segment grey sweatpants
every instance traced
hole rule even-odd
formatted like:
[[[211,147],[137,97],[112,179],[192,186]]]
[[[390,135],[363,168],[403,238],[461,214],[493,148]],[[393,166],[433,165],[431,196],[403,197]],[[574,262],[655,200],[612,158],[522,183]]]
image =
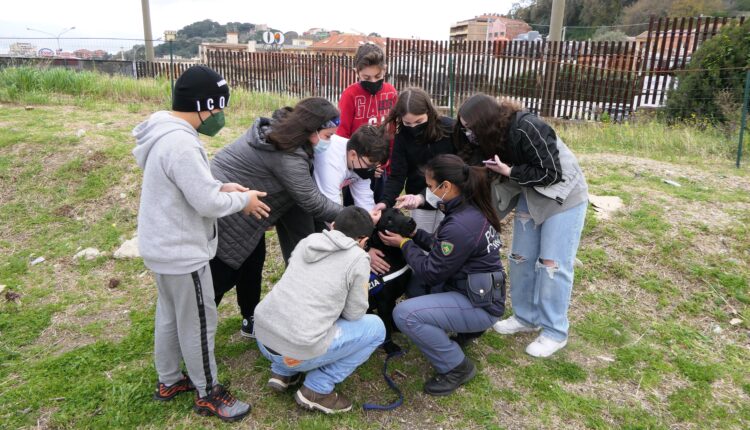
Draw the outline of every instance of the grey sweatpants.
[[[158,290],[158,295],[155,320],[155,345],[154,349],[155,365],[160,382],[170,386],[182,378],[180,363],[184,360],[189,376],[202,398],[217,382],[217,370],[214,354],[214,341],[217,325],[217,315],[210,266],[207,264],[191,274],[177,275],[169,275],[155,274]]]

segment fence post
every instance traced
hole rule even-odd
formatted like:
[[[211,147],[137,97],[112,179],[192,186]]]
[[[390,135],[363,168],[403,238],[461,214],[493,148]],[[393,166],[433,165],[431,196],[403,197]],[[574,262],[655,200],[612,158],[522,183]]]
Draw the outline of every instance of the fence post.
[[[454,117],[454,99],[455,79],[454,62],[453,55],[452,51],[449,55],[448,67],[449,71],[449,99],[450,117]]]
[[[746,73],[746,80],[744,90],[741,118],[741,124],[740,128],[737,158],[736,167],[740,169],[740,163],[741,161],[744,132],[747,124],[748,104],[750,104],[750,69]]]

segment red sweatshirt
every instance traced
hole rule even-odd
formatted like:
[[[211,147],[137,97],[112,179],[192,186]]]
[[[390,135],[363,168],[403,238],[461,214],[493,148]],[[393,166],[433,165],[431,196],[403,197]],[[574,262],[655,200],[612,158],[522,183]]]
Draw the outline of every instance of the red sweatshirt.
[[[380,91],[373,96],[368,92],[358,83],[351,84],[342,94],[339,101],[340,121],[336,134],[342,137],[349,139],[354,132],[361,126],[365,124],[378,125],[383,122],[396,102],[398,94],[394,87],[391,84],[384,82]]]

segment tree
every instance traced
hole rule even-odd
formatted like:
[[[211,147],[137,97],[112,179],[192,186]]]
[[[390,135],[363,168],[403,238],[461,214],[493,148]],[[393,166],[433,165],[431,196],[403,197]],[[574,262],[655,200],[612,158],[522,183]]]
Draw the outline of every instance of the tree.
[[[672,119],[682,119],[696,116],[720,123],[730,120],[723,105],[727,105],[727,95],[731,102],[741,106],[746,70],[750,65],[750,19],[741,26],[736,22],[724,26],[718,34],[705,42],[695,51],[687,68],[688,72],[680,75],[678,88],[669,92],[665,108],[667,116]],[[717,94],[722,94],[722,103],[718,103]]]
[[[679,17],[683,17],[705,15],[714,15],[718,12],[725,10],[725,6],[723,0],[676,0],[673,1],[669,12],[671,16]]]

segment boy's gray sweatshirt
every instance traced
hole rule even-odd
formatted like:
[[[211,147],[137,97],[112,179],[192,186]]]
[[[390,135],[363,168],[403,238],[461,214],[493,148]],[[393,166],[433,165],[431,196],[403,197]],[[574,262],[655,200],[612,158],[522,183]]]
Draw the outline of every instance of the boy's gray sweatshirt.
[[[174,275],[190,273],[204,266],[216,254],[217,240],[216,218],[237,212],[247,205],[249,196],[245,193],[233,192],[220,192],[221,182],[213,178],[206,153],[195,129],[187,122],[165,111],[155,113],[132,130],[136,140],[136,146],[133,152],[139,167],[143,168],[143,180],[138,220],[139,251],[147,267],[157,273]]]
[[[336,335],[335,323],[338,319],[357,320],[364,316],[368,307],[368,292],[370,268],[370,256],[360,248],[354,240],[337,230],[311,234],[300,242],[292,253],[288,266],[281,279],[257,306],[254,315],[254,326],[257,339],[264,345],[287,357],[300,360],[308,360],[325,353]]]

